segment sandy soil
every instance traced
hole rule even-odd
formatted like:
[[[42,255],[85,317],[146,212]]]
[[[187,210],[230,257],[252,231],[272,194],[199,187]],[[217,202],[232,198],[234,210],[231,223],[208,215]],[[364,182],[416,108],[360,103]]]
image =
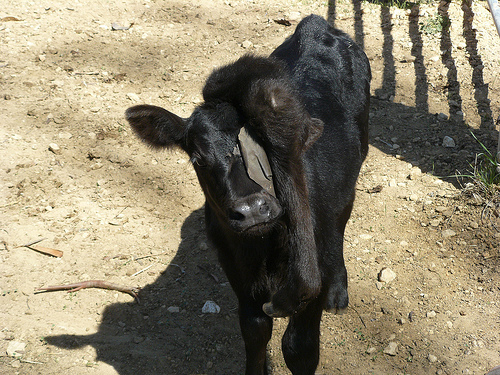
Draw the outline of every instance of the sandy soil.
[[[135,139],[122,116],[127,107],[141,102],[163,106],[186,117],[201,100],[202,83],[213,68],[236,59],[244,53],[268,54],[289,35],[300,18],[311,13],[321,14],[353,36],[365,48],[373,69],[370,153],[361,173],[354,212],[347,229],[345,252],[350,284],[351,307],[342,317],[325,313],[322,324],[320,374],[482,374],[500,362],[499,233],[498,204],[463,190],[468,179],[445,178],[456,173],[469,174],[476,154],[483,151],[470,132],[493,151],[496,141],[495,121],[500,113],[500,43],[485,1],[419,4],[407,9],[366,2],[203,0],[194,5],[168,0],[43,2],[19,1],[2,4],[0,15],[0,374],[241,374],[245,356],[237,322],[236,301],[203,231],[203,196],[187,157],[179,152],[153,152]],[[142,288],[139,305],[127,293],[89,288],[78,292],[34,293],[37,287],[96,279]],[[272,374],[288,374],[280,352],[280,335],[287,321],[278,319],[269,351]],[[44,238],[38,245],[64,251],[59,259],[19,246]],[[386,266],[396,272],[394,281],[378,282],[378,273]],[[202,307],[209,299],[221,306],[218,314],[202,314]],[[455,147],[443,147],[444,137],[452,137]],[[274,22],[288,19],[290,26]],[[395,349],[387,354],[390,342]]]

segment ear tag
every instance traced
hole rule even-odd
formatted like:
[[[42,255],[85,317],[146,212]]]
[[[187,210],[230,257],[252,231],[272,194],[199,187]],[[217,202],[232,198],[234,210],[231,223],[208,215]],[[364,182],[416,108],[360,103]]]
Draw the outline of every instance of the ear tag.
[[[249,134],[246,129],[242,127],[238,136],[240,149],[248,175],[251,179],[262,187],[273,196],[276,197],[272,176],[272,171],[265,151],[262,146],[257,143]]]

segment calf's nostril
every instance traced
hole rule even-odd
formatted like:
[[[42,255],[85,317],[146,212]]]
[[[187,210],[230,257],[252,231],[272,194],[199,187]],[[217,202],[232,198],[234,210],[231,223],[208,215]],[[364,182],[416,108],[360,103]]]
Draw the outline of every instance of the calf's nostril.
[[[268,204],[266,203],[268,202],[262,201],[264,202],[260,202],[259,207],[259,213],[264,216],[266,216],[266,217],[270,215],[270,209]]]

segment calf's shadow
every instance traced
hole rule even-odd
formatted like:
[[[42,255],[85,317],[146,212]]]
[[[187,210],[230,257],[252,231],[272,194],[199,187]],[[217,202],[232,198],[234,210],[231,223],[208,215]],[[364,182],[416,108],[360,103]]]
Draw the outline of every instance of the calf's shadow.
[[[89,345],[94,347],[97,353],[96,360],[111,364],[120,375],[151,374],[185,375],[190,374],[224,374],[239,373],[244,367],[244,345],[240,336],[237,312],[237,301],[218,263],[215,251],[208,246],[204,226],[204,209],[194,210],[185,220],[181,230],[181,242],[175,257],[156,280],[142,289],[139,294],[140,302],[115,303],[106,307],[102,314],[102,320],[96,333],[88,335],[62,335],[45,337],[46,343],[67,349],[75,349]],[[220,313],[202,314],[202,307],[207,300],[215,301],[221,308]],[[175,312],[177,306],[180,312]]]

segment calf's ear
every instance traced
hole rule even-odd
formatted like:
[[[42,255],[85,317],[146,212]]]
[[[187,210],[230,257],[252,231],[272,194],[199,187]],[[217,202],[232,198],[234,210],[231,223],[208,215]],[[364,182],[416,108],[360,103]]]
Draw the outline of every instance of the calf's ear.
[[[160,107],[149,105],[137,105],[127,109],[125,113],[126,120],[129,122],[132,128],[139,137],[148,144],[156,148],[174,147],[175,146],[183,147],[184,143],[183,139],[186,131],[186,120]]]

